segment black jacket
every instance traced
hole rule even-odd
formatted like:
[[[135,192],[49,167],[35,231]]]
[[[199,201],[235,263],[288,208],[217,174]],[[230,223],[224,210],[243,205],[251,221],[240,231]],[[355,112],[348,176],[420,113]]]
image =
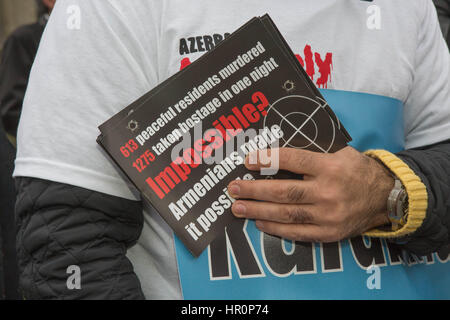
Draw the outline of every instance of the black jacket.
[[[140,235],[143,224],[142,208],[141,203],[111,196],[77,187],[33,178],[19,178],[16,184],[19,191],[16,208],[16,213],[18,230],[17,237],[17,251],[19,259],[20,281],[23,296],[28,299],[144,299],[139,281],[133,271],[133,266],[125,255],[128,248],[135,244]],[[71,290],[67,283],[72,273],[70,266],[77,266],[80,271],[80,290]]]
[[[0,299],[14,299],[18,298],[18,275],[16,254],[15,245],[15,235],[16,237],[14,218],[14,213],[15,193],[13,180],[12,176],[15,151],[13,147],[8,140],[0,121]]]

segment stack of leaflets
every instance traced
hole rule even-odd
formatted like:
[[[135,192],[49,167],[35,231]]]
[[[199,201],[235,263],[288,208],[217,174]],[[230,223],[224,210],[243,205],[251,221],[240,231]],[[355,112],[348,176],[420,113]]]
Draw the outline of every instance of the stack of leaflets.
[[[269,16],[265,15],[252,19],[203,56],[153,89],[98,127],[101,133],[97,141],[140,192],[145,200],[150,202],[194,256],[198,256],[210,243],[238,220],[231,212],[231,206],[234,200],[227,192],[227,185],[234,179],[264,179],[271,173],[270,179],[299,178],[290,172],[278,172],[272,162],[265,172],[251,172],[244,167],[244,159],[251,151],[283,147],[303,149],[318,152],[334,152],[346,146],[351,139],[348,134],[296,58]]]

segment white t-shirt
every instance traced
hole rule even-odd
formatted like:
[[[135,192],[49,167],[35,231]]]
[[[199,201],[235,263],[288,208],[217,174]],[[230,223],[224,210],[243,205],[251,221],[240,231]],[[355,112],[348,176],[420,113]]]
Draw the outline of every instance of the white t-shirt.
[[[318,86],[341,90],[369,93],[396,98],[404,103],[404,123],[406,148],[422,146],[448,139],[450,131],[450,57],[439,28],[435,10],[431,0],[379,0],[374,2],[327,0],[316,1],[302,0],[277,1],[263,0],[200,0],[196,1],[174,0],[108,0],[96,1],[58,0],[45,31],[31,73],[23,108],[18,135],[18,153],[14,175],[40,178],[73,185],[129,199],[139,199],[138,193],[122,179],[118,171],[96,143],[99,125],[123,108],[211,48],[228,33],[232,32],[252,17],[269,13],[293,50],[303,62],[308,73]],[[145,224],[140,240],[128,253],[147,298],[181,298],[172,232],[155,211],[147,207],[144,212]]]

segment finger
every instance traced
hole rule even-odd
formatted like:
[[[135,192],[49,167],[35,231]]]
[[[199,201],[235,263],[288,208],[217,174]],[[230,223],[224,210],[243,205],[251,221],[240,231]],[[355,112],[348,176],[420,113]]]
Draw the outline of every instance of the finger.
[[[278,149],[273,149],[259,150],[252,152],[246,157],[245,164],[249,170],[260,170],[263,168],[276,168],[300,174],[317,175],[323,166],[323,162],[325,155],[321,153],[291,148],[280,148]]]
[[[281,203],[314,203],[314,182],[310,181],[292,180],[235,180],[229,184],[228,189],[229,194],[234,198],[239,199],[250,199]]]
[[[272,235],[291,240],[295,241],[312,242],[322,242],[326,239],[326,235],[324,232],[324,228],[317,225],[311,224],[290,224],[280,223],[269,221],[257,220],[255,223],[257,228],[261,231]]]
[[[281,204],[268,202],[264,202],[244,200],[240,200],[233,203],[232,210],[233,214],[238,217],[259,220],[263,220],[283,223],[306,224],[316,224],[322,222],[320,215],[316,214],[312,205],[303,205]]]

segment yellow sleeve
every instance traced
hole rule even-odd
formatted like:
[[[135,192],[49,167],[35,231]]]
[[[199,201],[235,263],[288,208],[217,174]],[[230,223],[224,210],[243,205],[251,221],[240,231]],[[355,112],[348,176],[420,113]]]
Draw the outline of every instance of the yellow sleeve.
[[[417,230],[421,226],[426,215],[428,200],[428,196],[426,188],[419,177],[410,169],[408,165],[395,155],[385,150],[369,150],[364,153],[371,157],[379,160],[401,181],[405,188],[408,196],[408,215],[406,224],[399,229],[398,230],[386,231],[375,229],[367,231],[364,235],[372,237],[395,238],[404,236]]]

